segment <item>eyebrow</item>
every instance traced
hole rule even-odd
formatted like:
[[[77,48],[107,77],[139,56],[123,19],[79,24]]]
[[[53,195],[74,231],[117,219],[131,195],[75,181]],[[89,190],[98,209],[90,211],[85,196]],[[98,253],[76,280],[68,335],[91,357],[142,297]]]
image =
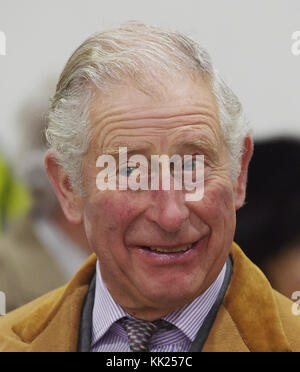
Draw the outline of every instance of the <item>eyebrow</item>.
[[[206,155],[210,156],[212,161],[215,161],[218,157],[218,152],[217,145],[212,143],[210,141],[202,139],[197,138],[195,139],[190,139],[180,143],[179,143],[173,146],[176,147],[182,148],[186,147],[193,148],[198,151]]]
[[[127,149],[127,154],[129,155],[133,153],[136,153],[149,152],[149,148],[148,146],[138,145],[134,145],[121,143],[119,144],[108,147],[103,148],[102,153],[102,154],[107,155],[117,156],[120,152],[119,148],[120,149],[122,147],[126,147]]]
[[[183,148],[187,147],[192,148],[202,153],[211,157],[211,160],[215,161],[218,157],[218,153],[217,146],[212,144],[210,141],[202,139],[191,139],[172,145],[172,148],[176,148],[179,150],[183,151]],[[127,155],[135,153],[146,153],[144,152],[150,153],[150,147],[146,145],[133,145],[126,143],[119,143],[112,146],[106,147],[102,149],[102,154],[106,155],[117,156],[119,153],[121,147],[127,147]]]

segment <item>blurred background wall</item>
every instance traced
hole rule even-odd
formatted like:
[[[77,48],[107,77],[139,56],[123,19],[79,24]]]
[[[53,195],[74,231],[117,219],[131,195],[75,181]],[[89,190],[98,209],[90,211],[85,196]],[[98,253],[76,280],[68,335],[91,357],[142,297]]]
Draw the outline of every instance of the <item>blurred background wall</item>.
[[[138,20],[177,29],[191,36],[208,49],[217,67],[241,99],[253,128],[256,138],[282,134],[300,135],[300,57],[292,54],[292,34],[300,28],[300,0],[294,0],[228,0],[224,1],[218,0],[83,0],[0,0],[0,31],[4,31],[6,38],[6,56],[0,56],[0,146],[7,156],[16,157],[23,119],[27,106],[29,111],[33,101],[36,106],[46,107],[49,95],[53,94],[58,76],[73,50],[92,33],[128,20]]]

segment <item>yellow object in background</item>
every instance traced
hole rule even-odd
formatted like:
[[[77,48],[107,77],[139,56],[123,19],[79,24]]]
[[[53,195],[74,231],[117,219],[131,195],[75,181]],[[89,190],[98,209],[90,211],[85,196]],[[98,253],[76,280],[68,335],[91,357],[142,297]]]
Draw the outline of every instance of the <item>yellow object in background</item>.
[[[20,217],[28,212],[30,208],[31,204],[31,197],[29,192],[24,185],[13,177],[12,173],[9,168],[5,163],[2,157],[0,155],[0,236],[2,232],[4,227],[8,222]]]

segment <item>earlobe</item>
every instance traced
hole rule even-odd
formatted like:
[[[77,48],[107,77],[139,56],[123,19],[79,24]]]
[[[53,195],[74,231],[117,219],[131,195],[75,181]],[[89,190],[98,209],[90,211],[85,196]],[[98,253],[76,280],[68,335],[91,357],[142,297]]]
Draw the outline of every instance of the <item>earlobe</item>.
[[[236,210],[237,210],[243,206],[245,200],[246,190],[247,178],[248,168],[253,152],[253,141],[251,137],[247,137],[244,139],[244,143],[243,154],[241,158],[241,169],[240,174],[238,178],[235,193],[235,206]]]
[[[82,199],[77,190],[73,189],[69,181],[69,179],[62,166],[58,164],[57,160],[52,150],[48,150],[45,156],[45,167],[49,178],[54,188],[57,197],[60,203],[62,209],[67,219],[71,223],[76,224],[80,224],[82,221]]]

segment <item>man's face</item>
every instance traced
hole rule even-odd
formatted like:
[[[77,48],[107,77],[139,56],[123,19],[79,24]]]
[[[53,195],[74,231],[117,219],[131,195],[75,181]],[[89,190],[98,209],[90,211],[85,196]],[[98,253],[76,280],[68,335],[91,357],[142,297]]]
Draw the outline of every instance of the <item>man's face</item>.
[[[117,302],[134,315],[146,318],[153,308],[162,313],[173,310],[191,301],[202,293],[216,278],[224,264],[230,250],[235,228],[235,193],[236,187],[230,176],[230,164],[229,157],[218,121],[217,106],[209,86],[201,80],[194,82],[187,79],[169,85],[167,93],[158,101],[131,86],[116,89],[108,96],[101,95],[94,101],[91,116],[93,139],[89,151],[84,160],[84,184],[86,196],[83,200],[83,218],[89,242],[98,257],[102,276],[110,292]],[[99,191],[96,185],[96,177],[99,172],[96,162],[98,156],[120,146],[137,149],[135,153],[142,154],[150,159],[151,155],[204,155],[205,167],[204,198],[199,201],[187,202],[185,196],[185,190],[114,190]],[[170,248],[192,245],[191,249],[174,253],[159,252],[150,250],[160,248],[165,251]]]

